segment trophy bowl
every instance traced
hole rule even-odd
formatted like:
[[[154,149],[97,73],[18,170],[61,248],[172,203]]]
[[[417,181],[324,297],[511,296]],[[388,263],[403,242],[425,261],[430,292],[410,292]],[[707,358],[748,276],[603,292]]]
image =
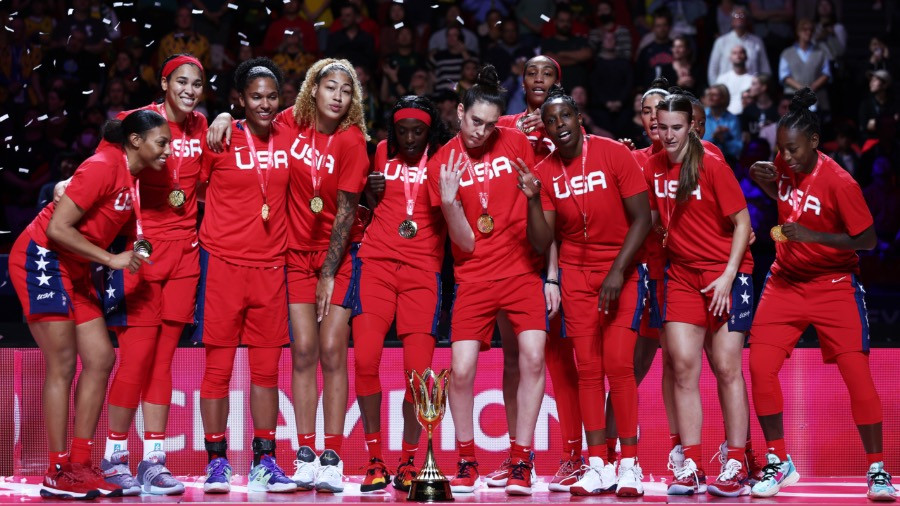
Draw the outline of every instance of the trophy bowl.
[[[415,371],[407,371],[406,375],[410,387],[418,421],[427,432],[428,436],[428,446],[424,465],[412,483],[408,496],[408,501],[423,502],[444,502],[453,501],[449,480],[443,475],[437,466],[434,458],[432,438],[433,430],[440,422],[445,414],[446,408],[447,392],[450,382],[450,371],[446,369],[437,374],[429,367],[421,374]]]

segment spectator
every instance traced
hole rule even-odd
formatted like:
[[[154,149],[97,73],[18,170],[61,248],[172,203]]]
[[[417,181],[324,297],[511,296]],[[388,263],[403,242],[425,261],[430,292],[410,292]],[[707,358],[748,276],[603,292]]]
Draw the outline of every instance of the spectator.
[[[299,80],[286,79],[282,85],[280,99],[280,105],[279,110],[294,106],[299,90]]]
[[[533,48],[526,47],[519,41],[519,27],[515,18],[505,18],[500,25],[501,37],[492,47],[485,49],[485,62],[494,65],[502,82],[506,81],[510,76],[510,61],[514,61],[521,57],[527,59],[533,55]]]
[[[332,15],[331,0],[303,0],[300,11],[301,16],[315,25],[317,23],[321,23],[325,28],[329,28],[334,20]]]
[[[595,113],[597,123],[599,127],[612,132],[623,132],[627,130],[628,124],[631,120],[631,112],[627,106],[631,93],[634,78],[631,63],[616,54],[616,37],[614,32],[606,32],[590,78],[590,88],[593,92],[591,110]],[[586,112],[584,108],[579,109]]]
[[[744,108],[740,116],[743,139],[745,144],[751,140],[758,138],[762,128],[778,120],[777,104],[773,101],[770,91],[771,81],[770,74],[760,74],[752,78],[749,92],[751,103]]]
[[[829,58],[833,61],[837,60],[842,57],[846,50],[847,44],[847,33],[845,27],[838,21],[833,0],[818,0],[815,17],[815,29],[813,38],[814,42],[828,52]]]
[[[473,58],[462,40],[462,36],[461,29],[457,26],[452,26],[444,32],[447,39],[447,49],[436,51],[431,58],[431,62],[434,69],[435,85],[435,90],[454,90],[457,82],[460,78],[463,62]]]
[[[40,43],[42,47],[50,48],[52,41],[51,36],[55,31],[57,24],[56,19],[47,13],[48,9],[47,0],[33,0],[30,5],[29,14],[24,20],[25,23],[26,37],[30,40]]]
[[[892,77],[886,70],[878,70],[870,74],[869,83],[869,94],[860,105],[859,114],[859,125],[863,141],[877,138],[880,125],[886,120],[898,121],[898,108],[890,91],[892,84]]]
[[[355,68],[359,82],[362,95],[362,107],[366,123],[367,131],[374,131],[375,124],[383,121],[381,104],[376,93],[367,67],[360,65],[356,65]]]
[[[424,96],[429,95],[434,92],[433,74],[424,68],[417,68],[412,74],[410,80],[408,94],[419,96]]]
[[[589,27],[581,21],[574,10],[569,5],[558,5],[556,11],[556,15],[542,25],[540,34],[542,39],[548,39],[554,37],[557,32],[557,26],[556,19],[559,15],[560,11],[566,11],[570,13],[569,19],[570,27],[569,32],[572,36],[588,38],[589,32]]]
[[[298,35],[302,52],[314,57],[319,53],[318,41],[313,24],[300,16],[300,2],[296,0],[288,0],[282,7],[282,12],[280,16],[273,20],[266,31],[262,48],[265,55],[273,55],[280,50],[285,38],[289,35]]]
[[[714,84],[706,90],[706,131],[703,139],[714,143],[724,154],[729,165],[734,166],[740,156],[743,145],[739,119],[727,110],[730,100],[728,88],[721,84]]]
[[[765,140],[771,148],[776,147],[777,121],[775,121],[761,128],[759,134],[759,138]],[[779,118],[787,114],[789,110],[791,99],[783,96],[778,102],[777,115]],[[772,149],[773,155],[776,149]]]
[[[787,46],[793,38],[793,29],[792,22],[794,18],[793,6],[794,0],[751,0],[749,4],[755,34],[767,42],[770,51]],[[771,61],[777,53],[769,55]]]
[[[863,189],[863,194],[874,219],[874,226],[879,245],[877,250],[884,251],[891,249],[895,254],[900,243],[898,236],[900,232],[900,188],[897,183],[897,176],[891,165],[890,159],[884,157],[880,157],[874,160],[872,175],[872,182]]]
[[[826,86],[831,76],[830,62],[825,51],[812,43],[813,25],[812,20],[798,20],[797,25],[797,40],[794,45],[785,49],[781,54],[779,61],[779,79],[784,88],[784,94],[789,97],[804,87],[809,87],[816,93],[818,101],[815,106],[820,114],[824,111],[830,111],[830,106]]]
[[[208,38],[195,31],[190,6],[181,6],[176,10],[174,22],[175,30],[164,36],[160,42],[157,61],[161,62],[170,55],[180,53],[191,53],[206,67],[210,65],[210,46]]]
[[[100,20],[91,16],[89,0],[71,0],[69,14],[59,20],[53,35],[54,47],[64,47],[67,43],[67,39],[73,31],[78,30],[85,35],[84,49],[91,53],[99,55],[105,48],[104,38],[108,35],[106,29]]]
[[[485,49],[492,47],[501,40],[502,34],[501,24],[503,18],[500,11],[496,9],[491,9],[488,13],[486,19],[477,26],[477,34],[479,38],[479,43],[480,51],[483,55]]]
[[[524,88],[524,77],[525,65],[529,58],[523,55],[515,58],[510,66],[507,79],[502,84],[503,88],[508,89],[506,115],[514,115],[520,113],[526,110],[527,106]]]
[[[853,129],[848,126],[843,126],[837,130],[836,137],[836,149],[828,155],[834,160],[851,175],[855,175],[859,167],[860,162],[860,158],[857,152],[858,147],[853,144]]]
[[[361,29],[357,22],[359,18],[359,8],[354,4],[345,4],[340,9],[339,20],[342,26],[340,30],[332,32],[328,37],[325,54],[329,57],[346,59],[355,65],[372,65],[375,61],[375,42],[372,36]]]
[[[487,2],[480,0],[462,0],[462,9],[471,15],[476,22],[481,23],[490,20],[492,13],[496,13],[499,17],[494,21],[499,21],[499,19],[508,16],[510,12],[510,7],[516,4],[517,0],[498,0]]]
[[[554,18],[556,10],[556,2],[553,0],[528,0],[519,2],[515,10],[515,16],[520,24],[520,37],[523,43],[531,47],[538,46],[541,42],[540,36],[542,28],[545,22],[543,17]]]
[[[674,38],[672,45],[672,52],[673,60],[672,65],[674,73],[676,77],[676,85],[698,96],[706,86],[704,86],[705,80],[700,65],[696,64],[690,41],[686,35],[679,35]]]
[[[388,10],[388,21],[381,27],[379,51],[380,55],[385,56],[389,55],[397,50],[397,39],[400,29],[407,26],[411,29],[413,28],[412,24],[407,20],[405,6],[401,3],[392,2]]]
[[[135,65],[130,52],[126,49],[117,51],[115,59],[110,66],[108,77],[110,80],[117,79],[121,80],[125,88],[125,92],[129,99],[129,104],[142,104],[150,102],[152,93],[146,83],[139,75],[139,68]]]
[[[734,0],[719,0],[715,13],[716,19],[716,29],[717,27],[716,37],[724,34],[731,30],[732,22],[732,15],[735,4]]]
[[[747,53],[747,70],[749,74],[771,73],[771,69],[763,40],[758,36],[750,32],[750,25],[747,10],[741,6],[735,6],[732,11],[732,17],[731,22],[732,30],[716,39],[709,59],[709,66],[707,75],[709,83],[715,83],[718,77],[731,69],[730,54],[733,47],[737,45],[742,45]]]
[[[578,108],[582,115],[582,126],[586,133],[593,135],[600,135],[608,137],[612,136],[611,132],[598,126],[594,121],[590,111],[588,93],[586,88],[582,86],[576,86],[571,91],[570,95]]]
[[[653,0],[648,7],[649,12],[665,7],[673,14],[673,20],[672,31],[673,35],[686,35],[693,36],[697,34],[697,28],[696,23],[707,15],[707,4],[702,0]]]
[[[610,32],[614,34],[616,43],[615,48],[616,57],[631,61],[633,45],[631,33],[627,27],[616,23],[612,2],[609,0],[600,0],[597,4],[594,28],[590,30],[588,39],[591,46],[595,52],[599,52],[605,33]]]
[[[867,64],[867,70],[871,72],[877,70],[887,70],[889,73],[893,71],[890,59],[889,48],[882,37],[875,36],[870,39],[869,47],[870,55]]]
[[[461,9],[456,5],[450,5],[445,13],[444,28],[438,30],[433,33],[429,39],[428,46],[428,51],[431,54],[448,49],[448,44],[447,31],[451,28],[457,28],[461,33],[460,37],[467,51],[475,55],[479,54],[478,38],[473,32],[466,28],[460,23],[461,15]]]
[[[460,127],[457,112],[459,101],[458,95],[451,90],[444,90],[437,93],[433,100],[438,109],[441,119],[447,128],[450,135],[456,135],[459,131]]]
[[[670,36],[672,16],[668,9],[664,8],[654,12],[653,19],[652,39],[639,51],[635,67],[635,74],[640,83],[648,83],[659,77],[664,77],[671,83],[677,82],[677,77],[672,66],[673,62],[672,43]]]
[[[628,129],[623,132],[617,132],[618,135],[627,140],[630,140],[636,149],[642,149],[651,145],[651,141],[647,135],[643,123],[642,111],[643,107],[642,101],[644,89],[639,88],[636,92],[633,98],[633,107],[632,105],[633,114],[631,120],[628,125]]]
[[[393,103],[400,97],[409,93],[410,83],[411,78],[416,69],[424,67],[426,63],[425,59],[415,51],[414,34],[413,28],[405,25],[396,31],[396,50],[390,54],[386,56],[382,69],[383,74],[381,92],[381,98],[384,103]]]
[[[106,92],[103,101],[103,105],[106,112],[106,119],[115,119],[120,112],[130,109],[129,102],[124,83],[121,79],[116,78],[108,81]]]
[[[304,51],[302,44],[303,37],[300,30],[286,29],[282,39],[272,59],[281,69],[286,79],[303,79],[307,70],[316,60],[315,55]]]
[[[463,62],[463,64],[459,79],[456,85],[455,90],[459,96],[461,102],[469,88],[474,85],[478,72],[479,65],[478,60],[470,59]]]
[[[588,82],[587,64],[591,59],[593,55],[586,38],[572,35],[572,11],[563,5],[557,8],[555,19],[556,33],[552,38],[543,41],[541,47],[541,53],[556,60],[561,67],[562,79],[561,83],[564,89],[570,90],[577,85],[587,86]]]
[[[6,26],[12,33],[4,32],[0,37],[0,103],[12,105],[19,109],[43,102],[41,82],[38,74],[34,69],[40,64],[42,57],[41,46],[28,43],[24,20],[20,17],[14,17],[9,20]]]
[[[723,84],[728,88],[731,99],[730,103],[728,107],[728,111],[736,116],[741,114],[743,110],[741,100],[741,96],[743,92],[749,89],[752,83],[753,77],[747,73],[746,66],[747,55],[745,50],[742,45],[737,45],[732,48],[730,61],[732,65],[732,69],[718,77],[716,84]]]
[[[38,198],[38,204],[36,210],[39,212],[49,203],[54,200],[54,187],[58,182],[72,177],[75,171],[82,160],[75,152],[69,151],[65,151],[55,155],[50,166],[49,180],[40,188]]]
[[[380,48],[380,29],[378,25],[372,18],[367,15],[367,6],[360,0],[345,0],[339,11],[339,15],[347,4],[355,7],[355,14],[354,23],[360,30],[370,35],[374,41],[374,50],[377,54]],[[349,21],[344,19],[344,16],[340,15],[330,26],[329,30],[331,34],[335,33],[344,29],[348,25]]]
[[[63,89],[69,94],[64,99],[74,111],[99,103],[101,87],[100,76],[97,71],[100,61],[95,55],[86,51],[85,44],[87,37],[85,33],[78,28],[74,28],[69,36],[68,41],[64,47],[51,50],[44,56],[40,71],[49,78],[61,78],[64,83]]]

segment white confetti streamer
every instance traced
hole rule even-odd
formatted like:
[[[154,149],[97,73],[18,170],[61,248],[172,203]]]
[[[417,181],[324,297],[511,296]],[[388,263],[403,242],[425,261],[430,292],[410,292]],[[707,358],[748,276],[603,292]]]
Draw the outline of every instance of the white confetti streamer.
[[[550,18],[544,14],[541,14],[539,18],[545,22],[549,22],[550,20]]]
[[[464,20],[459,16],[457,16],[456,19],[460,24],[460,25],[464,25]]]
[[[403,27],[404,25],[404,23],[403,22],[399,22],[394,25],[394,29],[396,30]]]
[[[236,10],[238,9],[238,5],[232,3],[228,3],[227,6],[229,9]]]
[[[0,116],[0,122],[2,122],[8,119],[9,117],[9,115],[7,114],[3,114],[5,115]]]
[[[201,9],[192,9],[192,14],[195,15],[199,15],[203,14],[204,11]]]
[[[43,121],[47,120],[49,116],[46,114],[44,114],[38,117],[37,118],[38,121]]]
[[[95,91],[92,89],[90,90],[88,90],[82,91],[82,95],[90,95]]]

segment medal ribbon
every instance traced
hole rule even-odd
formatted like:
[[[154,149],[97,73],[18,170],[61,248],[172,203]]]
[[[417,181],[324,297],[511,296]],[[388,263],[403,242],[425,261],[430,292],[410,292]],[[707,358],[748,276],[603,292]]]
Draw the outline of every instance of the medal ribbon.
[[[140,241],[144,239],[140,206],[139,179],[131,174],[128,165],[127,154],[123,153],[124,166],[130,182],[129,191],[132,201],[133,210],[135,215],[136,239]]]
[[[409,180],[409,166],[405,163],[403,163],[402,168],[404,180],[404,193],[406,201],[406,212],[408,219],[412,219],[415,204],[423,176],[424,165],[427,157],[427,145],[422,156],[417,165],[417,178],[411,190]]]
[[[574,194],[574,188],[567,173],[564,163],[561,163],[562,172],[566,182],[567,187],[573,192],[572,197],[575,204],[576,208],[583,217],[583,227],[585,238],[587,238],[586,217],[586,209],[585,198],[587,191],[583,192],[581,196],[582,200],[580,205]],[[585,134],[582,149],[582,162],[581,166],[582,184],[586,184],[586,178],[585,173],[586,161],[588,150],[588,135]]]
[[[315,127],[311,129],[311,138],[312,136],[310,157],[311,161],[310,171],[314,196],[319,196],[320,190],[324,177],[325,176],[317,176],[321,169],[321,163],[323,159],[327,158],[327,154],[330,149],[330,145],[335,135],[329,135],[324,154],[320,156],[317,156],[316,145],[316,137],[318,133]]]
[[[274,164],[274,134],[270,129],[267,149],[269,154],[265,180],[262,175],[261,164],[248,126],[245,121],[243,125],[246,141],[252,154],[254,166],[258,179],[262,194],[264,204],[267,204],[267,188],[272,167]]]
[[[797,174],[793,172],[791,179],[791,184],[798,193],[798,197],[791,202],[792,211],[784,223],[792,222],[796,222],[803,213],[803,208],[802,203],[808,198],[811,187],[821,171],[823,163],[823,157],[818,154],[818,159],[815,167],[811,173],[806,178],[806,183],[805,188],[801,190],[796,183]]]
[[[177,158],[177,162],[173,165],[172,175],[173,179],[173,185],[175,189],[180,189],[180,178],[179,180],[180,167],[183,161],[183,157],[185,146],[187,128],[189,128],[189,121],[190,117],[187,117],[182,128],[182,133],[179,151]],[[165,108],[165,103],[158,104],[158,110],[161,116],[168,120],[167,114]]]
[[[483,214],[488,214],[489,190],[491,175],[493,171],[491,163],[489,158],[486,158],[484,165],[484,170],[483,181],[480,185],[481,187],[478,192],[480,202],[482,206]],[[467,160],[466,163],[466,169],[473,181],[473,183],[478,183],[474,169],[474,164],[469,156],[461,139],[460,140],[460,147]]]

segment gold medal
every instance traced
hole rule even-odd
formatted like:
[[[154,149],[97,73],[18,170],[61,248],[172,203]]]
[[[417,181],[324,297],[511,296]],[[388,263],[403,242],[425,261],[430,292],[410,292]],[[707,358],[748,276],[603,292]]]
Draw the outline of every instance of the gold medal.
[[[179,188],[174,188],[168,195],[168,202],[171,207],[176,209],[181,208],[184,204],[186,200],[186,195],[184,191]]]
[[[486,213],[479,216],[476,223],[478,231],[484,234],[488,234],[492,232],[494,228],[494,221],[491,215]]]
[[[270,216],[270,208],[267,203],[262,204],[261,212],[261,216],[263,220],[264,221],[268,221]]]
[[[416,222],[410,219],[402,221],[398,228],[398,232],[400,236],[406,239],[412,239],[417,235],[417,231],[418,227]]]
[[[776,225],[770,229],[770,237],[776,242],[781,243],[790,240],[784,235],[782,225]]]
[[[144,239],[139,239],[134,242],[133,245],[134,252],[141,256],[148,259],[151,255],[153,250],[152,245],[148,240]]]
[[[313,213],[317,214],[321,213],[324,207],[324,202],[320,196],[314,196],[309,202],[309,206]]]

